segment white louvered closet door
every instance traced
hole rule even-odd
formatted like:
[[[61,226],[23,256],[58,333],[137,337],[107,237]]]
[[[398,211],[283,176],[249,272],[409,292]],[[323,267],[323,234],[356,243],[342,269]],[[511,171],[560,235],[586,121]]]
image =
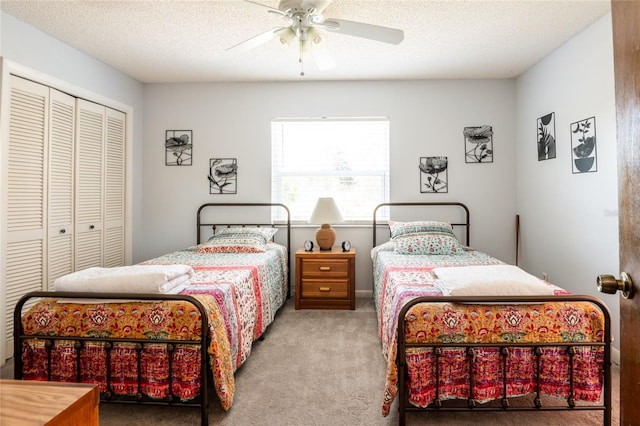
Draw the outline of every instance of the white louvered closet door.
[[[107,107],[106,115],[105,160],[105,174],[104,183],[105,187],[104,208],[104,267],[110,267],[124,266],[125,261],[125,138],[125,114]]]
[[[78,99],[76,115],[76,170],[75,227],[75,270],[80,270],[92,267],[99,267],[103,265],[103,239],[104,153],[105,120],[106,110],[104,106]]]
[[[6,215],[3,223],[6,227],[4,254],[4,264],[2,280],[5,287],[5,304],[3,308],[5,332],[5,354],[13,354],[13,310],[18,299],[27,292],[43,289],[45,269],[44,259],[46,255],[45,238],[46,214],[46,168],[49,88],[11,75],[10,80],[9,123],[6,161],[2,165],[2,173],[6,173],[2,190]]]
[[[50,95],[50,115],[48,161],[48,194],[47,269],[47,281],[49,290],[54,290],[52,283],[59,277],[74,271],[73,251],[74,239],[74,150],[74,127],[76,98],[52,89]]]

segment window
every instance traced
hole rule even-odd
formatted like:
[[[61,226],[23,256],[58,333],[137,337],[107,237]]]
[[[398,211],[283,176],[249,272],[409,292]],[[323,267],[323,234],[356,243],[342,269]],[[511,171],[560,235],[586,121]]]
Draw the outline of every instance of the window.
[[[289,119],[281,118],[272,120],[272,202],[283,203],[290,208],[292,221],[308,221],[318,198],[330,196],[335,199],[345,221],[350,222],[371,221],[373,210],[377,204],[389,201],[389,118],[341,118]]]

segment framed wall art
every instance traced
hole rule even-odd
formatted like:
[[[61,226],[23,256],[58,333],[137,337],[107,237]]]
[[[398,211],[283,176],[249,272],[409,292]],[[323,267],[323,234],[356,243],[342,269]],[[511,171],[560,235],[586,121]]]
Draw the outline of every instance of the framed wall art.
[[[419,166],[420,174],[420,193],[444,193],[448,192],[448,158],[444,156],[437,156],[435,157],[420,157],[420,162]]]
[[[571,128],[572,171],[574,174],[578,173],[593,172],[597,171],[596,129],[595,124],[595,117],[591,117],[586,119],[572,123]]]
[[[555,126],[555,113],[552,112],[537,119],[537,145],[538,161],[541,161],[556,158],[556,149]]]
[[[165,143],[165,165],[170,166],[188,166],[192,165],[192,130],[166,130]]]
[[[209,183],[210,194],[237,194],[237,158],[211,158],[210,163],[208,179]]]
[[[484,125],[483,126],[465,127],[463,133],[465,142],[465,163],[489,163],[493,162],[493,131],[492,126]]]

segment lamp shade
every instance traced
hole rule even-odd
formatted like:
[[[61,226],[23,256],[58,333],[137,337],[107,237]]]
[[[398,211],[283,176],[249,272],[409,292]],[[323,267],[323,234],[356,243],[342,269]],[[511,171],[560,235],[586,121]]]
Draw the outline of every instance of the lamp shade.
[[[322,225],[323,224],[331,224],[344,222],[342,216],[333,198],[331,197],[326,197],[324,198],[319,198],[309,220],[309,223]]]
[[[329,197],[327,198],[319,198],[314,209],[309,222],[313,224],[320,224],[321,226],[316,232],[316,240],[320,250],[331,250],[336,239],[336,235],[335,231],[329,224],[342,222],[343,220],[342,216],[333,198]]]

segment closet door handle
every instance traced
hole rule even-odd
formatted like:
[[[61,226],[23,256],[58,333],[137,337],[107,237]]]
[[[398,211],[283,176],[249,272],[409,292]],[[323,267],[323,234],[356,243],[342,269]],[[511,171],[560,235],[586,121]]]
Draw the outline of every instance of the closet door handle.
[[[64,228],[63,228],[59,230],[59,234],[64,234],[66,233],[66,229]]]
[[[94,230],[95,228],[95,226],[94,225],[90,225],[89,228],[90,230]]]

